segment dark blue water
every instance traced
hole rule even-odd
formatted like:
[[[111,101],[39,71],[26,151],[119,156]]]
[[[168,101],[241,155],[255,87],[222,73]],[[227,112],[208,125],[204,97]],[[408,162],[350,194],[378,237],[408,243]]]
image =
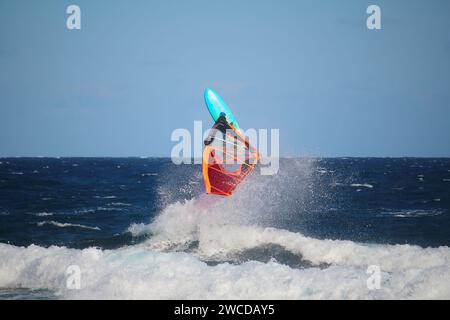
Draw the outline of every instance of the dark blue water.
[[[299,232],[316,238],[341,239],[363,242],[413,244],[424,246],[450,246],[450,158],[433,159],[407,158],[331,158],[327,159],[282,159],[278,176],[260,176],[257,171],[246,183],[242,190],[252,184],[262,186],[254,189],[253,200],[248,202],[249,210],[255,208],[254,223]],[[148,223],[169,204],[198,196],[204,192],[200,165],[175,165],[166,158],[3,158],[0,161],[0,242],[21,246],[36,244],[43,246],[57,245],[78,248],[93,246],[104,248],[115,248],[143,240],[131,236],[126,229],[133,223]],[[265,205],[258,207],[257,200]]]

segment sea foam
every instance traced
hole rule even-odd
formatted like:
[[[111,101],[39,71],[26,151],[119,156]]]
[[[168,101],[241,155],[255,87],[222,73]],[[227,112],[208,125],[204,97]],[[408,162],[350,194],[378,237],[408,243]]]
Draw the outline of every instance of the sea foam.
[[[365,244],[342,240],[323,240],[307,237],[302,234],[279,229],[236,224],[210,209],[204,209],[195,199],[184,203],[176,203],[169,206],[151,223],[130,226],[129,230],[135,234],[149,234],[149,239],[139,244],[112,250],[93,248],[81,250],[54,246],[47,248],[32,245],[25,248],[0,243],[0,288],[50,289],[62,299],[83,298],[128,299],[383,299],[404,298],[413,299],[450,298],[450,247],[428,248],[406,245]],[[312,263],[310,268],[293,268],[273,260],[268,262],[249,261],[238,264],[220,263],[211,267],[203,261],[211,257],[225,257],[229,254],[260,246],[265,244],[276,244]],[[81,290],[68,290],[66,270],[71,265],[77,265],[81,271]],[[380,270],[380,289],[371,290],[366,284],[370,276],[367,271],[371,265],[379,266]],[[198,241],[198,248],[192,252],[182,252],[184,243]]]

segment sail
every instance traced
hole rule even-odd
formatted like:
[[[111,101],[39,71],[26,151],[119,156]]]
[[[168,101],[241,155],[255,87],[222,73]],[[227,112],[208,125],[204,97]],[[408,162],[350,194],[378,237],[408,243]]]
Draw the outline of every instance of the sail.
[[[259,159],[259,155],[257,151],[242,135],[239,131],[227,122],[226,118],[222,114],[213,127],[205,142],[205,146],[202,163],[203,176],[207,194],[212,194],[226,196],[230,196],[236,188],[253,170]]]

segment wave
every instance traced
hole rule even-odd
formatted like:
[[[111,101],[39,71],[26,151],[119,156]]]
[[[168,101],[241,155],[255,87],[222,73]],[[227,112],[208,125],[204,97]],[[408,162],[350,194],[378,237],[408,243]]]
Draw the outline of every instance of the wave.
[[[51,216],[55,214],[54,213],[48,212],[39,212],[37,213],[30,213],[28,214],[33,215],[39,217]]]
[[[142,173],[141,175],[142,177],[149,176],[158,176],[158,173]]]
[[[54,246],[47,248],[32,245],[25,248],[0,243],[0,288],[50,289],[61,299],[276,299],[387,299],[400,298],[417,299],[450,298],[450,247],[422,248],[417,246],[364,244],[341,240],[323,240],[306,237],[301,234],[279,229],[235,224],[210,207],[218,206],[223,209],[223,203],[206,204],[200,199],[170,205],[150,224],[133,225],[128,229],[136,235],[149,234],[150,238],[142,243],[113,250],[103,250],[96,248],[80,250]],[[213,258],[219,261],[234,253],[260,247],[266,244],[277,245],[311,263],[307,268],[293,268],[272,259],[266,262],[248,261],[238,264],[224,262],[210,265],[204,261]],[[67,268],[74,265],[81,271],[81,290],[67,289]],[[367,270],[370,265],[380,266],[380,290],[370,290],[367,285],[368,277]],[[199,243],[193,252],[184,252],[183,246],[194,241]]]
[[[116,202],[113,202],[108,204],[110,206],[120,206],[124,207],[122,206],[128,207],[133,205],[129,203]]]
[[[75,215],[79,215],[88,214],[96,212],[98,209],[96,206],[95,208],[89,207],[80,207],[82,208],[77,208],[65,210],[61,210],[54,213],[54,214],[61,215],[68,215],[66,216]],[[46,198],[44,199],[52,200],[52,198]]]
[[[97,207],[97,211],[122,211],[125,209],[118,207]]]
[[[55,221],[44,221],[36,223],[38,224],[36,225],[40,227],[47,225],[50,225],[55,226],[61,228],[80,228],[84,229],[95,230],[99,231],[102,230],[98,227],[94,227],[78,224],[66,223],[62,223]]]
[[[267,273],[263,277],[275,278],[281,282],[265,288],[259,287],[258,279],[248,280],[248,290],[257,289],[247,296],[228,294],[226,298],[267,298],[280,299],[317,298],[358,299],[375,298],[380,299],[403,298],[421,299],[434,298],[450,298],[450,251],[450,247],[426,248],[410,245],[395,245],[365,244],[342,240],[323,240],[306,237],[301,234],[273,228],[263,228],[230,224],[216,215],[211,215],[211,210],[206,211],[193,201],[189,201],[183,204],[179,203],[171,205],[150,224],[137,224],[130,226],[129,231],[136,235],[149,234],[150,238],[138,246],[154,252],[169,253],[186,250],[192,243],[196,243],[196,248],[191,254],[202,261],[228,261],[230,256],[255,248],[271,245],[276,245],[310,263],[310,268],[297,269],[291,268],[291,274],[277,278],[277,272],[286,266],[275,260],[265,264],[274,270]],[[368,266],[380,266],[382,283],[380,290],[368,290],[366,284]],[[236,281],[246,281],[250,271],[249,263],[256,269],[255,262],[245,262],[235,268],[244,272],[242,276],[236,275]],[[302,288],[292,287],[286,283],[292,284],[297,282]],[[213,297],[224,298],[209,292]],[[222,264],[218,264],[223,268],[228,268]]]
[[[383,215],[391,215],[400,218],[415,218],[419,217],[436,216],[440,215],[444,212],[440,210],[426,210],[414,209],[408,210],[410,209],[405,209],[403,210],[396,210],[384,212],[380,213]],[[436,199],[433,201],[440,201],[440,199]]]
[[[114,199],[118,197],[113,195],[104,196],[100,196],[96,195],[95,197],[94,195],[94,198],[99,199]]]
[[[450,257],[450,248],[446,247],[436,248],[424,248],[417,246],[403,245],[362,244],[344,240],[323,240],[306,237],[301,234],[281,229],[259,227],[251,225],[237,225],[227,217],[228,211],[224,215],[220,211],[216,211],[210,207],[205,208],[203,203],[194,199],[183,203],[178,203],[168,206],[151,224],[132,224],[128,230],[135,236],[149,235],[151,237],[140,245],[154,250],[164,251],[185,246],[187,243],[198,242],[198,248],[196,254],[200,257],[216,256],[221,255],[225,256],[230,252],[243,250],[269,244],[276,244],[295,254],[300,254],[306,259],[317,265],[324,263],[351,266],[356,266],[376,264],[383,265],[385,270],[393,271],[399,268],[418,268],[422,266],[431,266],[418,257],[426,252],[433,252],[437,256],[432,260],[441,261],[436,258],[445,252],[447,261]],[[404,259],[402,252],[408,252],[409,259]],[[411,259],[412,255],[417,255],[417,259]]]
[[[349,185],[352,187],[360,187],[371,188],[369,189],[373,188],[373,185],[366,183],[361,184],[356,183]]]
[[[400,298],[417,299],[450,298],[450,247],[426,248],[407,245],[371,245],[339,240],[322,240],[306,237],[300,234],[277,229],[230,225],[209,225],[207,229],[201,222],[196,229],[193,222],[187,229],[180,226],[162,226],[160,220],[159,225],[146,225],[140,226],[164,232],[156,235],[158,240],[151,239],[143,243],[114,250],[103,250],[96,248],[80,250],[54,246],[47,248],[32,245],[25,248],[0,243],[0,288],[50,289],[61,299],[263,299],[387,299]],[[292,268],[273,260],[265,262],[249,261],[240,264],[220,263],[213,266],[202,261],[201,256],[215,256],[259,246],[265,243],[276,244],[312,262],[309,268]],[[199,241],[199,251],[195,253],[151,249],[151,244],[188,240],[194,235]],[[68,289],[66,272],[70,266],[77,266],[81,272],[81,288],[77,290]],[[380,290],[370,290],[367,285],[368,277],[367,270],[370,265],[380,266]],[[179,217],[185,213],[183,205],[177,204],[163,213],[171,212],[167,221],[172,221],[174,210],[179,212]],[[175,229],[185,232],[175,237]],[[183,221],[195,221],[193,216]],[[320,267],[324,262],[328,266]]]

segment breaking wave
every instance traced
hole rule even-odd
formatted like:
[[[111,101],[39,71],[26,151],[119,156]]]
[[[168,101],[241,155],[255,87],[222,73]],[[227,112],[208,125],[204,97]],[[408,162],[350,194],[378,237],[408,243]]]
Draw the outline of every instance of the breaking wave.
[[[450,247],[426,248],[409,245],[390,245],[364,244],[340,240],[322,240],[306,237],[301,234],[279,229],[237,224],[210,206],[222,207],[223,203],[207,203],[201,198],[170,205],[151,223],[130,226],[129,231],[137,236],[147,235],[148,239],[138,244],[114,250],[103,250],[96,248],[80,250],[54,246],[47,248],[32,245],[25,248],[0,243],[0,288],[20,288],[52,290],[59,298],[156,299],[379,299],[406,298],[411,299],[450,298]],[[307,263],[298,267],[293,267],[274,258],[264,262],[251,260],[238,263],[230,263],[230,257],[258,248],[276,246]],[[69,290],[66,286],[67,277],[66,270],[71,265],[78,265],[82,273],[80,290]],[[381,268],[381,281],[379,290],[369,290],[367,268],[375,264]],[[209,264],[213,259],[217,263]]]
[[[41,227],[47,225],[49,225],[61,228],[79,228],[93,230],[102,230],[98,227],[94,227],[78,224],[67,223],[63,223],[55,221],[43,221],[37,223],[37,226]]]

